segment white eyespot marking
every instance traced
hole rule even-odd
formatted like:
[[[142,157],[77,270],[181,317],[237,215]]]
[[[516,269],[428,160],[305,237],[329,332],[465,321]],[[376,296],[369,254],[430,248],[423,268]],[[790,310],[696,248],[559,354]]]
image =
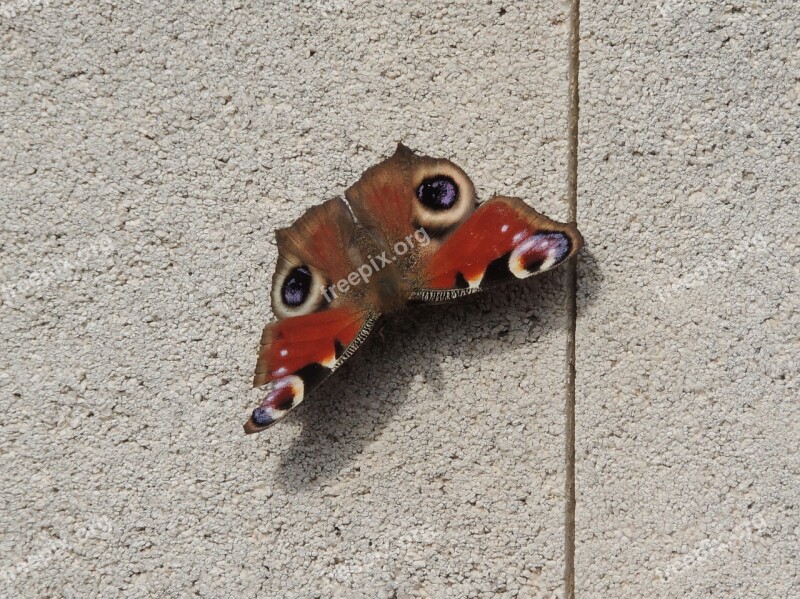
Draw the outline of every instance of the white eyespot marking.
[[[415,200],[413,205],[414,219],[422,228],[433,231],[453,228],[467,219],[474,211],[476,207],[474,186],[464,171],[449,161],[445,160],[433,160],[416,166],[412,176]]]
[[[277,391],[279,386],[282,389],[289,389],[293,397],[292,407],[298,405],[304,400],[304,383],[302,377],[291,375],[280,380],[273,391]],[[284,413],[289,409],[284,409]],[[276,409],[280,409],[278,405]]]
[[[519,279],[525,279],[533,273],[528,272],[524,267],[524,261],[520,256],[516,256],[512,253],[509,259],[509,269],[514,276]]]
[[[514,235],[512,239],[512,243],[516,246],[520,244],[526,237],[528,233],[525,231],[521,231]]]
[[[505,233],[508,231],[509,227],[509,225],[508,224],[504,224],[501,228],[501,233]]]
[[[293,257],[280,257],[272,280],[271,299],[274,314],[279,318],[286,318],[308,314],[317,310],[323,299],[328,299],[324,294],[326,287],[326,282],[321,273],[311,266],[296,266],[297,259]]]
[[[469,278],[465,277],[465,281],[466,280],[470,288],[479,288],[481,282],[484,276],[484,272],[477,274],[477,276],[473,278]]]
[[[335,351],[330,354],[330,355],[326,357],[319,363],[326,368],[333,370],[336,360]]]
[[[548,258],[542,264],[539,269],[539,271],[545,271],[551,268],[555,265],[556,261],[556,257],[549,253]]]
[[[300,404],[304,397],[304,383],[300,377],[293,375],[278,380],[269,394],[265,397],[260,406],[253,411],[251,421],[258,427],[265,427],[284,417],[292,408]]]
[[[562,233],[552,232],[554,233],[538,233],[527,238],[514,249],[509,259],[509,269],[518,279],[524,279],[534,274],[546,271],[562,261],[569,254],[570,246],[569,238]]]
[[[286,357],[288,354],[289,353],[287,349],[281,349],[280,352],[280,356],[282,357]]]

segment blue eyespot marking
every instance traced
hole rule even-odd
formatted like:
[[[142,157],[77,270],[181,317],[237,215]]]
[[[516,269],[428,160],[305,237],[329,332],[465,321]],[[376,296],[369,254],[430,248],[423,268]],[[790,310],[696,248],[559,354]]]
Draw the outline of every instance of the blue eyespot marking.
[[[308,297],[312,281],[312,275],[308,267],[304,266],[300,266],[292,270],[287,276],[284,281],[282,289],[282,297],[284,302],[287,306],[294,307],[302,305]]]
[[[417,196],[419,200],[423,205],[432,210],[439,211],[447,210],[451,208],[457,203],[458,197],[458,187],[452,178],[445,176],[437,176],[424,180],[417,189]]]

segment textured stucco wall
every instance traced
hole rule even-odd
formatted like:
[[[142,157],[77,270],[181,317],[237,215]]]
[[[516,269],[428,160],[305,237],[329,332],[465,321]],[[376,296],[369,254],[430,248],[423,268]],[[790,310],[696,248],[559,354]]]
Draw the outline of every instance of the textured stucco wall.
[[[240,426],[260,397],[249,388],[260,329],[269,319],[268,288],[276,255],[272,231],[342,190],[401,141],[423,152],[450,157],[472,177],[482,200],[495,193],[517,195],[559,221],[566,219],[569,5],[563,2],[290,2],[126,3],[5,1],[0,7],[0,199],[3,207],[0,267],[0,595],[17,597],[550,598],[565,594],[565,389],[568,322],[565,276],[559,272],[452,306],[421,309],[392,321],[310,402],[269,432],[246,438]],[[646,5],[583,3],[578,215],[588,246],[580,257],[577,334],[576,588],[578,597],[773,597],[797,594],[798,401],[797,202],[797,16],[791,1],[721,6],[680,1]]]
[[[668,1],[655,5],[585,3],[582,13],[579,221],[591,245],[580,266],[576,401],[577,442],[576,593],[585,597],[800,597],[798,505],[800,494],[800,426],[798,276],[798,123],[798,14],[795,2],[699,3]]]
[[[494,193],[517,194],[554,218],[565,219],[566,6],[548,1],[523,6],[440,4],[396,2],[385,8],[350,2],[179,5],[82,3],[48,4],[3,21],[3,124],[4,280],[14,285],[38,270],[48,280],[27,286],[2,311],[4,378],[2,566],[16,572],[9,589],[20,595],[270,597],[539,596],[562,588],[563,554],[565,299],[560,273],[453,307],[422,310],[393,322],[325,388],[323,396],[268,433],[245,438],[240,427],[259,397],[248,389],[261,327],[269,320],[268,291],[274,261],[273,228],[287,225],[308,207],[338,193],[402,141],[423,152],[451,157],[471,175],[483,199]],[[56,544],[58,551],[40,561],[32,558]]]

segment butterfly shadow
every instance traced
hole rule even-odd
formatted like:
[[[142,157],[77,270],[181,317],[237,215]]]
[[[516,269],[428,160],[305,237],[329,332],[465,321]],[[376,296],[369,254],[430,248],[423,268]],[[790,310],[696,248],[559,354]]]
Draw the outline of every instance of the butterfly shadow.
[[[408,398],[408,386],[399,383],[401,373],[408,365],[403,358],[403,334],[393,326],[392,320],[388,318],[379,322],[371,337],[358,352],[315,392],[315,396],[296,409],[292,416],[302,424],[302,431],[283,452],[274,478],[276,483],[289,492],[298,493],[308,489],[317,490],[323,481],[335,478],[377,437],[399,407]]]
[[[298,408],[292,417],[301,422],[302,430],[282,453],[274,478],[275,484],[294,494],[318,490],[323,482],[342,477],[349,469],[359,470],[357,457],[376,439],[405,402],[410,401],[415,376],[422,376],[429,392],[439,397],[446,388],[448,373],[443,366],[446,357],[455,357],[464,362],[481,360],[488,352],[504,354],[523,344],[535,343],[541,335],[554,334],[551,327],[566,327],[566,308],[567,276],[565,269],[547,273],[524,282],[463,299],[457,303],[419,307],[382,320],[369,340],[337,373],[315,392],[315,396]],[[585,309],[599,290],[600,274],[597,263],[587,250],[582,250],[579,270],[578,295],[579,309]]]

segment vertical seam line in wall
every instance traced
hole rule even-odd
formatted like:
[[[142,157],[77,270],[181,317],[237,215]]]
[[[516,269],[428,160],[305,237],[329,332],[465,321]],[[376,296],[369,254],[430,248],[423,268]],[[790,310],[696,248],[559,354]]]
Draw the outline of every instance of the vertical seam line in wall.
[[[575,414],[576,360],[577,282],[577,256],[569,261],[566,272],[567,310],[568,319],[566,380],[565,387],[565,435],[566,439],[565,514],[565,556],[564,577],[565,599],[575,599],[575,519],[576,497],[575,462]],[[577,221],[578,142],[579,128],[579,84],[580,0],[570,0],[568,84],[569,101],[568,118],[567,200],[570,221]]]

